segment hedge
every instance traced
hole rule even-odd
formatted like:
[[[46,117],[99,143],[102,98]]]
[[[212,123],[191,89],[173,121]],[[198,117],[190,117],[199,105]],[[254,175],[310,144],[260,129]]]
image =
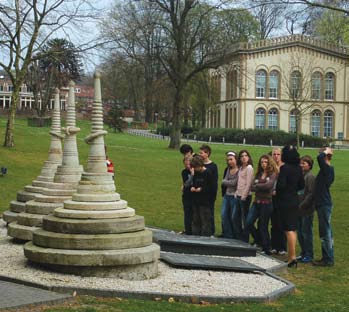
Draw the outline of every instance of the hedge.
[[[224,142],[229,143],[260,145],[270,145],[272,139],[272,144],[282,146],[288,144],[296,145],[296,135],[293,133],[288,133],[284,131],[278,130],[250,129],[245,130],[235,129],[212,128],[208,129],[204,128],[191,134],[186,135],[187,138],[203,141],[209,141],[211,136],[211,142],[222,142],[224,137]],[[327,139],[301,134],[300,137],[300,143],[304,140],[304,146],[309,147],[321,147],[329,143]]]

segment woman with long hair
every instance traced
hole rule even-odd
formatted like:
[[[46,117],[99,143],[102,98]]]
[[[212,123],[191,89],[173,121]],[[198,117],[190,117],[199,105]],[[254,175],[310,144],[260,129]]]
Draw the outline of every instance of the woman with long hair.
[[[246,230],[251,233],[255,240],[261,243],[262,249],[265,254],[270,255],[270,237],[268,228],[273,209],[272,200],[273,189],[277,178],[278,170],[276,163],[269,155],[262,155],[259,160],[257,172],[251,188],[252,192],[255,192],[255,199],[249,212],[246,222]],[[258,218],[258,233],[254,227],[254,223]]]
[[[240,150],[238,157],[238,167],[239,165],[238,181],[236,193],[236,205],[233,214],[233,222],[234,232],[235,238],[243,241],[248,242],[249,238],[246,231],[242,231],[245,227],[252,196],[251,195],[251,185],[254,177],[253,162],[250,153],[246,150]]]
[[[235,208],[235,194],[237,186],[238,177],[237,156],[235,152],[231,151],[226,153],[226,158],[227,166],[224,171],[222,183],[222,196],[223,196],[221,213],[222,223],[222,237],[227,238],[235,238],[234,235],[232,219],[233,217],[233,212]]]
[[[298,211],[299,201],[298,192],[304,189],[304,179],[300,164],[300,159],[299,154],[294,146],[285,146],[282,151],[282,160],[284,164],[280,169],[276,188],[278,207],[280,210],[281,226],[286,235],[287,240],[288,258],[288,267],[297,267],[296,250],[297,232],[296,234],[298,219]]]

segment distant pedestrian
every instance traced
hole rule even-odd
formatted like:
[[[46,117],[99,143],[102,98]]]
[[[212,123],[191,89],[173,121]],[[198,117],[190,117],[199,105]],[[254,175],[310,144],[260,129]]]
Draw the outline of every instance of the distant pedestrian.
[[[222,223],[222,237],[227,238],[234,238],[233,221],[233,212],[235,208],[236,201],[235,196],[237,186],[238,178],[237,156],[235,152],[230,151],[226,153],[226,158],[227,166],[224,171],[222,183],[222,195],[223,197],[221,213]]]
[[[305,184],[304,191],[300,195],[299,213],[300,215],[298,223],[297,234],[299,245],[300,243],[301,251],[300,255],[298,258],[301,262],[305,263],[309,263],[313,261],[313,219],[315,208],[315,200],[314,196],[315,184],[315,177],[312,173],[313,164],[313,160],[311,156],[306,155],[306,156],[301,157],[300,165],[304,176]]]
[[[334,266],[334,251],[333,236],[331,224],[331,218],[333,206],[330,190],[331,185],[334,181],[335,174],[334,173],[334,169],[331,165],[331,161],[333,156],[333,150],[328,147],[320,150],[320,152],[317,158],[320,170],[316,178],[315,187],[315,196],[316,210],[318,215],[319,229],[322,251],[322,258],[312,263],[317,266]]]
[[[212,184],[213,186],[211,190],[211,192],[209,196],[209,203],[211,214],[211,227],[212,235],[214,235],[215,231],[215,223],[214,208],[217,195],[218,187],[218,168],[216,164],[211,160],[210,159],[211,153],[211,149],[209,145],[203,144],[200,148],[199,154],[202,158],[203,159],[205,168],[210,172],[212,180]]]
[[[193,235],[208,236],[212,236],[211,217],[211,210],[210,203],[211,195],[214,189],[214,185],[211,173],[204,165],[204,162],[201,156],[197,155],[192,158],[191,162],[191,166],[194,170],[193,182],[191,187],[191,191],[193,195],[193,212],[192,233]]]

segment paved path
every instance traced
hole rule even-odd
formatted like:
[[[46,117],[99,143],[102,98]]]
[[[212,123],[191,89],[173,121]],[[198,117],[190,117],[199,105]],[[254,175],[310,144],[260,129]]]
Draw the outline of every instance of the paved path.
[[[62,294],[41,289],[5,281],[0,280],[0,310],[8,308],[17,308],[22,307],[28,305],[33,305],[49,303],[60,302],[64,300],[68,299],[72,296],[66,294]]]

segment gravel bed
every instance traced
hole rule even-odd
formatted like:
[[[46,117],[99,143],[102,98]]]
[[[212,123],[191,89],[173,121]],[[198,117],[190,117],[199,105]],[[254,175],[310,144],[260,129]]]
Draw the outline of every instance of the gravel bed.
[[[152,293],[161,293],[165,295],[178,295],[228,297],[263,297],[288,285],[281,281],[261,273],[243,273],[201,270],[191,270],[172,268],[163,262],[159,262],[159,276],[155,279],[140,281],[130,281],[114,278],[84,277],[52,272],[35,268],[28,265],[23,254],[23,248],[21,244],[14,244],[11,239],[6,236],[7,232],[4,221],[0,220],[0,246],[1,250],[0,257],[0,275],[24,280],[35,283],[51,286],[71,287],[121,291],[140,291]],[[238,258],[243,260],[265,268],[279,264],[279,263],[261,255],[254,258],[248,257]]]

